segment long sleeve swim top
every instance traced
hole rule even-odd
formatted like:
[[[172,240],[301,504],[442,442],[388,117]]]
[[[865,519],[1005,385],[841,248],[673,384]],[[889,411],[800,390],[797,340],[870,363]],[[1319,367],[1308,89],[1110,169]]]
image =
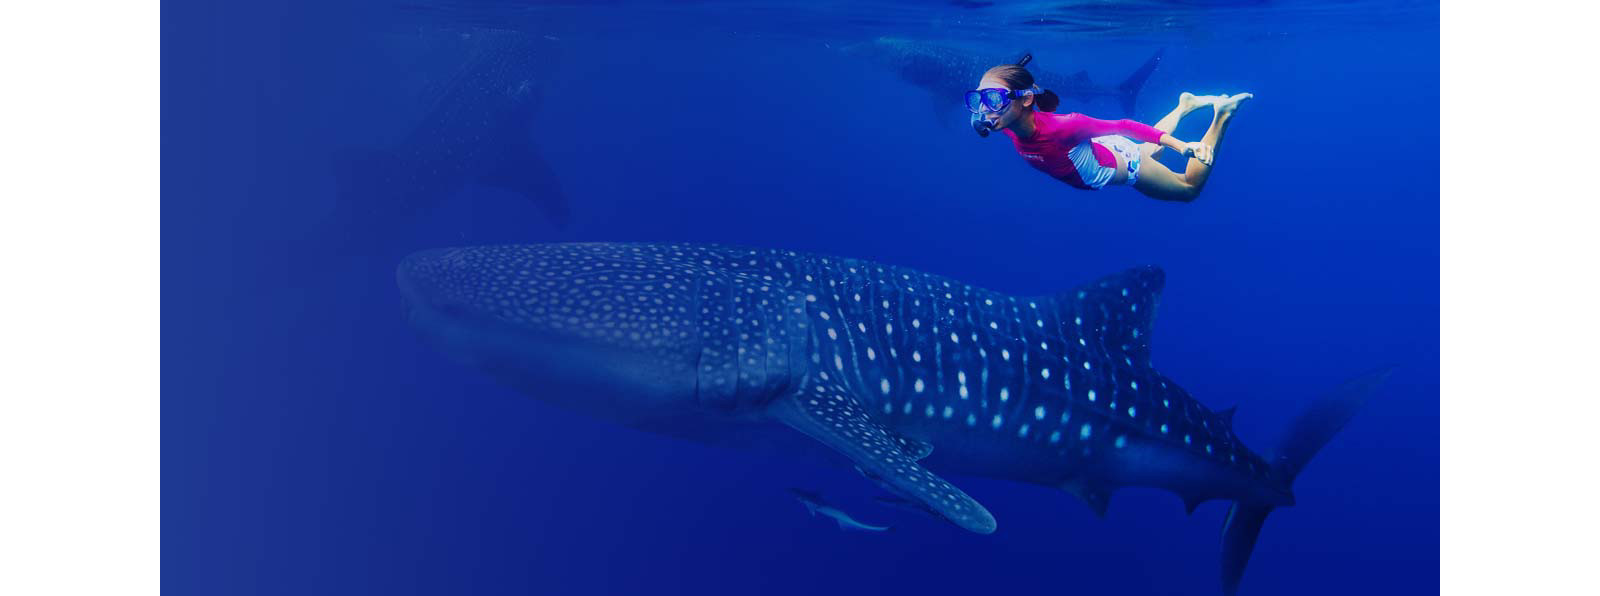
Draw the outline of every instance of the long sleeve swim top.
[[[1037,131],[1031,138],[1023,139],[1010,129],[1003,129],[1013,142],[1018,153],[1032,166],[1077,188],[1095,189],[1085,183],[1079,167],[1086,164],[1075,164],[1069,152],[1080,145],[1087,144],[1099,166],[1115,169],[1117,165],[1116,157],[1110,149],[1092,141],[1095,137],[1118,135],[1149,143],[1159,143],[1163,132],[1151,126],[1131,120],[1100,120],[1077,113],[1059,114],[1034,111],[1033,116]]]

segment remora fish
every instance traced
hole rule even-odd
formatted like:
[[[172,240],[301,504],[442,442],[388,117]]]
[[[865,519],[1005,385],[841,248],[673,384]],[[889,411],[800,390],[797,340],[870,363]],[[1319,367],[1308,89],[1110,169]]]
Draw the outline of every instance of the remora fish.
[[[1190,508],[1209,498],[1234,501],[1223,530],[1223,591],[1234,592],[1258,532],[1271,509],[1295,503],[1290,485],[1312,456],[1346,423],[1387,371],[1359,378],[1317,402],[1292,425],[1270,461],[1247,448],[1231,430],[1232,409],[1214,413],[1152,367],[1149,350],[1150,325],[1165,277],[1154,267],[1135,268],[1053,296],[1012,296],[902,267],[788,251],[680,244],[553,244],[450,248],[413,253],[396,271],[409,322],[428,343],[501,381],[564,407],[649,431],[710,443],[800,451],[819,443],[836,452],[885,489],[973,533],[991,533],[997,526],[988,510],[932,470],[1060,487],[1103,515],[1115,488],[1154,486],[1176,492]]]
[[[876,532],[884,532],[890,530],[890,527],[869,525],[855,520],[848,514],[825,502],[820,494],[791,487],[790,491],[802,503],[813,516],[820,515],[833,519],[838,525],[841,530],[854,530]]]

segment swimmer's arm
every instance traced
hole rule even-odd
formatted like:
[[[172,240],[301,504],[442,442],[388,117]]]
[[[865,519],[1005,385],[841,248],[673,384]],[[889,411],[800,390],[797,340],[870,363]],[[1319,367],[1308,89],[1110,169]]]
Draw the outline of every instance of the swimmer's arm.
[[[1173,137],[1169,134],[1163,133],[1159,144],[1186,156],[1195,158],[1205,165],[1211,165],[1211,151],[1210,147],[1199,142],[1191,143],[1181,141]],[[1192,149],[1192,154],[1187,152]]]
[[[1190,144],[1186,142],[1179,140],[1167,133],[1163,133],[1158,142],[1161,146],[1172,149],[1180,154],[1185,152],[1189,148]]]
[[[1128,119],[1112,121],[1100,120],[1081,116],[1081,129],[1089,132],[1091,136],[1101,136],[1111,134],[1121,135],[1141,142],[1156,143],[1180,153],[1196,158],[1208,166],[1211,162],[1211,148],[1201,143],[1189,143],[1179,140],[1167,133],[1152,126]],[[1191,155],[1187,154],[1190,149],[1195,152]]]
[[[1179,140],[1165,132],[1143,123],[1127,119],[1113,121],[1096,119],[1075,113],[1069,116],[1068,124],[1075,134],[1065,138],[1066,146],[1073,146],[1083,138],[1111,135],[1121,135],[1144,143],[1156,143],[1180,153],[1197,159],[1208,166],[1211,162],[1211,148],[1201,143],[1189,143]]]
[[[1163,131],[1149,125],[1129,119],[1111,120],[1101,120],[1078,114],[1071,114],[1069,124],[1073,131],[1084,137],[1092,137],[1112,135],[1124,136],[1144,143],[1159,143],[1182,151],[1181,141],[1172,138]],[[1168,140],[1180,143],[1179,146],[1167,145]]]

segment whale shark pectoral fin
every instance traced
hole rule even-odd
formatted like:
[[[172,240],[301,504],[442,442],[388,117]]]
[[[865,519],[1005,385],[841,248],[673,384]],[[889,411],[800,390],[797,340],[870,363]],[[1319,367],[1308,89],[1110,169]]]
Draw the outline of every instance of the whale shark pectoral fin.
[[[812,390],[803,391],[775,400],[769,408],[770,415],[800,432],[829,446],[853,462],[860,471],[890,492],[926,507],[960,527],[981,534],[992,533],[996,526],[994,518],[985,508],[959,489],[935,475],[917,463],[888,431],[871,418],[853,395],[838,387],[817,386]]]
[[[913,502],[893,495],[887,496],[874,496],[874,501],[881,505],[916,511],[916,512],[942,521],[946,521],[942,516],[919,503]]]

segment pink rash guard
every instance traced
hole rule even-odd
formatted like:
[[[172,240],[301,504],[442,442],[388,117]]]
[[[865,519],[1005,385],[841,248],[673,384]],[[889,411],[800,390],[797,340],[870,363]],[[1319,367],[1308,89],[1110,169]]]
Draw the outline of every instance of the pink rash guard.
[[[1002,129],[1012,140],[1017,151],[1035,168],[1080,189],[1096,190],[1108,179],[1100,172],[1083,172],[1081,168],[1109,168],[1114,172],[1118,162],[1113,151],[1093,139],[1110,135],[1122,135],[1141,142],[1159,143],[1163,132],[1149,125],[1126,119],[1112,121],[1095,119],[1078,113],[1060,114],[1034,111],[1033,116],[1037,131],[1031,138],[1022,139],[1010,129]],[[1082,159],[1075,162],[1071,153],[1085,145],[1092,152],[1094,164]],[[1084,181],[1099,179],[1101,185],[1092,185]]]

